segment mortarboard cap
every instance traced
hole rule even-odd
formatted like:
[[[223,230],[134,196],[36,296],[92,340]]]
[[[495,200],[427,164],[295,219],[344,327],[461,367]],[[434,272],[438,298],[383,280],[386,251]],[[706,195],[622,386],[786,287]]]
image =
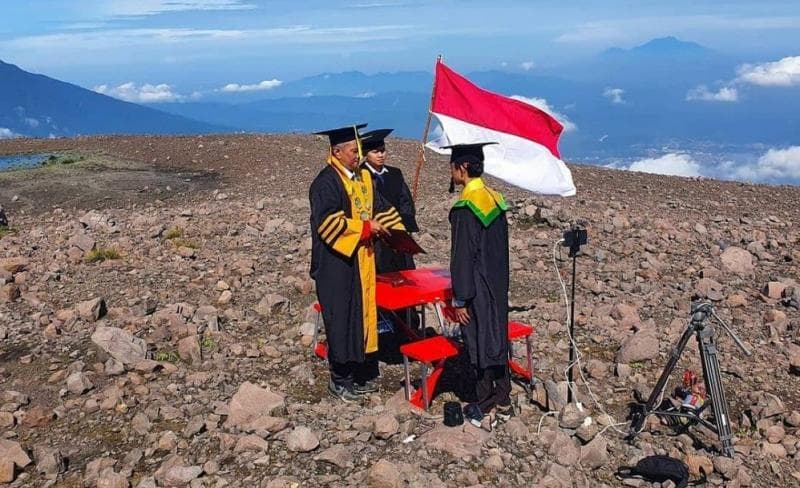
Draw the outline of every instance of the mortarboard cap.
[[[497,144],[496,142],[483,142],[481,143],[460,144],[442,147],[442,149],[451,149],[450,163],[471,162],[484,162],[483,146]]]
[[[394,129],[379,129],[373,131],[367,132],[360,135],[361,142],[364,153],[385,146],[385,142],[384,140]]]
[[[316,132],[313,134],[329,136],[330,141],[330,145],[333,146],[355,140],[358,138],[358,130],[367,126],[367,124],[359,124],[351,126]]]

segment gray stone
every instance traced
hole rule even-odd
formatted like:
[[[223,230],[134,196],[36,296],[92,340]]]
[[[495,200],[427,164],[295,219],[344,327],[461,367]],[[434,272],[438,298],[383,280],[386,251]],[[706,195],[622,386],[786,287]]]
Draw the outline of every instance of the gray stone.
[[[351,465],[352,453],[344,446],[340,444],[336,444],[320,453],[314,457],[315,460],[329,463],[341,468],[345,468]]]
[[[377,439],[389,439],[399,431],[399,423],[393,415],[389,414],[385,414],[376,418],[374,422],[373,433]]]
[[[367,486],[370,488],[403,488],[405,484],[398,467],[394,464],[386,460],[381,459],[369,469],[367,477]]]
[[[319,445],[319,439],[308,427],[302,426],[297,426],[287,437],[286,442],[289,450],[295,452],[308,452],[316,449]]]
[[[80,395],[87,391],[91,390],[94,386],[87,376],[87,375],[82,372],[75,372],[68,376],[66,380],[67,389],[72,393],[76,395]]]
[[[270,317],[289,310],[290,304],[290,300],[278,294],[266,294],[255,307],[255,311],[261,315],[266,317]]]
[[[36,446],[33,451],[34,458],[36,465],[36,470],[47,478],[49,479],[53,479],[59,474],[65,472],[66,468],[65,462],[63,457],[59,450],[46,446]]]
[[[580,462],[583,467],[593,470],[603,466],[607,463],[609,458],[607,450],[607,441],[601,436],[597,436],[589,443],[581,447],[580,458]]]
[[[423,443],[426,447],[447,453],[457,459],[459,459],[469,456],[477,459],[480,455],[482,446],[493,434],[467,423],[457,427],[450,428],[440,423],[435,427],[419,437],[419,441]]]
[[[76,247],[82,251],[88,252],[94,249],[96,245],[96,241],[91,237],[82,232],[78,232],[71,237],[68,242],[69,245]]]
[[[617,353],[616,360],[619,363],[628,363],[654,359],[658,355],[659,343],[654,330],[648,328],[641,329],[625,339]]]
[[[18,442],[4,439],[0,439],[0,459],[8,460],[12,462],[20,468],[24,468],[31,463],[31,459],[22,448]]]
[[[228,406],[229,410],[229,415],[225,426],[232,427],[243,427],[263,416],[269,416],[284,411],[286,406],[285,405],[284,395],[260,387],[249,382],[245,382],[240,386],[238,391],[232,398]]]
[[[744,249],[730,245],[720,256],[723,271],[739,275],[751,275],[754,271],[753,258],[750,252]]]
[[[198,335],[192,335],[181,339],[178,343],[178,353],[180,358],[189,364],[196,365],[200,364],[202,361],[200,344]]]
[[[234,450],[235,453],[250,451],[266,451],[268,448],[268,444],[266,440],[254,434],[251,434],[240,437],[237,441]]]
[[[119,328],[98,326],[91,337],[92,342],[104,352],[124,365],[132,365],[146,359],[147,345],[143,339],[134,336],[128,332]]]
[[[588,414],[586,410],[580,411],[575,403],[569,403],[562,408],[559,414],[559,425],[561,428],[573,430],[577,429],[581,425]]]
[[[97,298],[78,303],[75,308],[80,318],[89,322],[94,322],[106,315],[107,309],[105,301],[102,297],[95,297]]]
[[[185,461],[179,455],[172,455],[165,460],[159,467],[154,474],[155,479],[159,486],[166,487],[181,487],[189,485],[191,482],[202,474],[202,466],[187,466]]]

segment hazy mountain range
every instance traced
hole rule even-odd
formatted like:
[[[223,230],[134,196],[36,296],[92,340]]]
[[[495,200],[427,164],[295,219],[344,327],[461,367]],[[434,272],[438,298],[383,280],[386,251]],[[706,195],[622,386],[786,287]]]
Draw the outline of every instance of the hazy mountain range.
[[[529,71],[492,71],[463,73],[480,86],[499,93],[524,97],[554,112],[568,127],[560,147],[567,160],[598,160],[643,157],[667,150],[690,150],[704,152],[756,152],[768,147],[787,146],[800,143],[800,89],[795,86],[761,86],[737,81],[738,69],[748,61],[753,63],[771,61],[735,59],[693,43],[663,37],[632,49],[611,49],[591,58],[552,68],[534,68]],[[124,102],[70,84],[27,72],[0,62],[0,135],[19,134],[39,137],[105,133],[201,133],[234,131],[305,132],[364,121],[374,128],[392,126],[400,137],[419,138],[425,121],[433,73],[418,71],[368,75],[358,72],[330,73],[286,82],[269,90],[236,94],[211,94],[201,100],[141,105]]]

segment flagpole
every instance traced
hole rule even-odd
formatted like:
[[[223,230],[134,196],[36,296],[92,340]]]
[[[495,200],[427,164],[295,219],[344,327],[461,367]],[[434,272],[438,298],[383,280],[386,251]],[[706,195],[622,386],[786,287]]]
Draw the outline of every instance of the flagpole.
[[[422,166],[425,161],[425,146],[429,131],[432,118],[432,106],[435,94],[436,86],[436,67],[434,72],[434,77],[429,105],[427,120],[424,129],[417,159],[412,194],[412,198],[415,202],[417,198],[419,178]],[[436,65],[438,68],[438,64],[442,62],[442,56],[441,54],[437,56]]]

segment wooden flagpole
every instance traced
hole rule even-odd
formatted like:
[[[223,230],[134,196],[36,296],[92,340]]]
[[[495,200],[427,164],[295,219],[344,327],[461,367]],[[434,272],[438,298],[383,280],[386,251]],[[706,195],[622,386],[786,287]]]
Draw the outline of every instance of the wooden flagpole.
[[[412,198],[415,202],[417,200],[418,186],[422,166],[425,161],[425,146],[429,131],[432,118],[432,105],[435,94],[436,86],[436,67],[434,73],[434,78],[428,112],[428,115],[421,141],[420,147],[416,163],[415,175],[413,185],[412,194]],[[442,55],[437,55],[436,66],[442,61]]]

